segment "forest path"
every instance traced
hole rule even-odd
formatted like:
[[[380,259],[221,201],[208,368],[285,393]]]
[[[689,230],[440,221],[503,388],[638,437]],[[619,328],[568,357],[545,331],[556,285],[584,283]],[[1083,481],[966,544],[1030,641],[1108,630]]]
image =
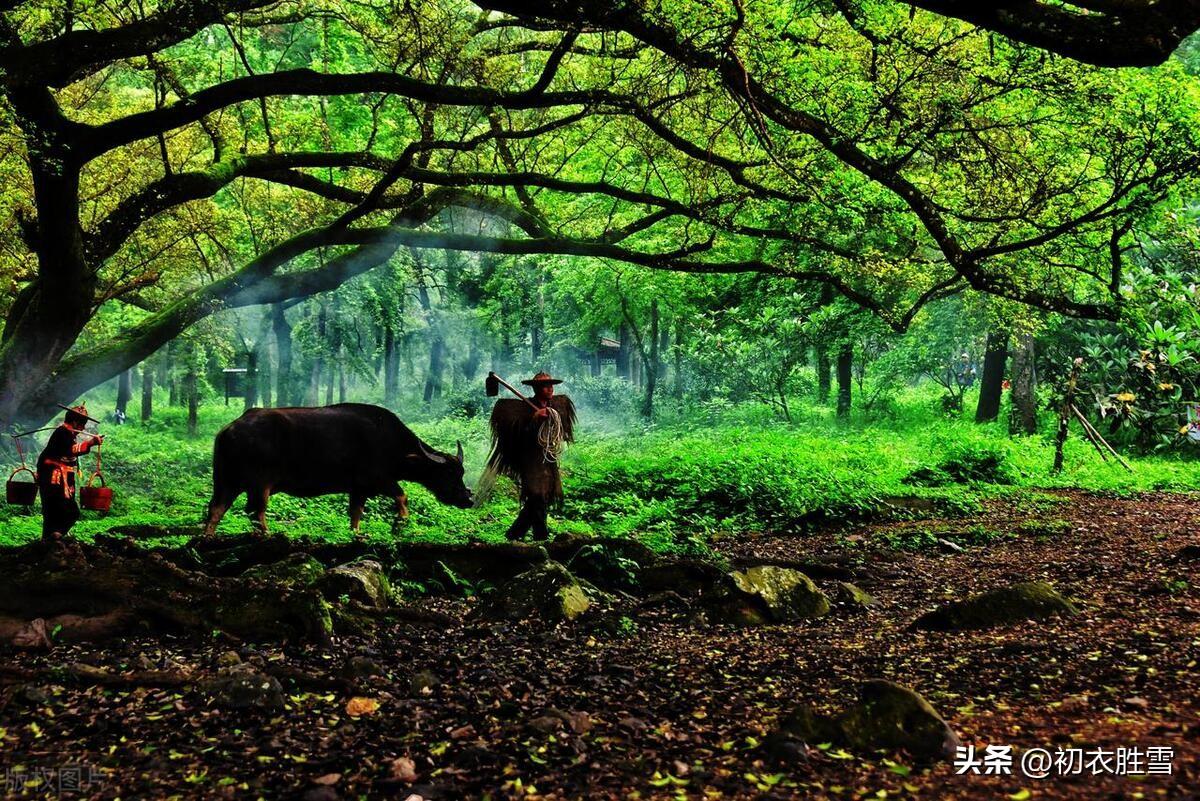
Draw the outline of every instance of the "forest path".
[[[76,660],[117,670],[181,665],[212,673],[233,647],[246,662],[317,677],[288,691],[285,710],[273,712],[220,710],[194,687],[87,688],[46,680],[0,687],[0,769],[85,765],[106,771],[90,789],[96,797],[405,798],[547,797],[748,798],[1190,798],[1200,784],[1200,597],[1193,563],[1172,561],[1181,548],[1199,542],[1200,505],[1194,497],[1158,494],[1108,499],[1070,491],[1059,504],[994,503],[978,518],[870,525],[797,537],[746,537],[720,543],[727,556],[859,564],[879,605],[862,615],[842,610],[803,624],[742,628],[695,626],[685,611],[661,608],[636,614],[620,637],[585,628],[465,622],[469,601],[430,599],[428,605],[463,621],[442,627],[391,626],[372,639],[340,638],[331,649],[262,647],[145,636],[99,646],[60,646],[48,655],[0,650],[0,663],[27,670]],[[801,702],[830,713],[845,708],[863,680],[881,676],[921,691],[967,744],[1088,750],[1164,746],[1174,749],[1171,775],[1033,779],[1019,776],[958,776],[948,762],[930,769],[830,748],[779,757],[762,747],[780,718]],[[1080,604],[1080,615],[972,632],[912,632],[910,622],[945,599],[1025,580],[1046,580]],[[355,657],[368,659],[383,675],[362,679],[356,692],[379,703],[378,710],[355,716],[339,677]],[[894,546],[928,543],[931,538],[983,542],[958,551],[936,544],[909,552]]]

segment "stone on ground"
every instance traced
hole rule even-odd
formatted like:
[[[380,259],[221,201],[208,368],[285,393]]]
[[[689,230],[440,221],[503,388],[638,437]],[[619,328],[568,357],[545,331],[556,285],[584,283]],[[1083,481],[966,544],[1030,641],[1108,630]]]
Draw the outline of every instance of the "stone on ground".
[[[253,566],[242,573],[242,577],[257,579],[291,588],[296,587],[307,587],[319,580],[325,574],[325,569],[319,560],[302,552],[296,552],[284,559],[275,562]]]
[[[486,619],[519,620],[529,618],[537,618],[550,623],[555,623],[574,620],[587,611],[591,604],[584,586],[561,563],[549,561],[515,577],[490,593],[480,606],[478,614]]]
[[[796,570],[768,565],[763,565],[732,573],[733,580],[740,591],[749,595],[758,597],[765,605],[770,619],[776,622],[792,622],[825,615],[831,610],[829,600],[808,577]]]
[[[228,709],[260,709],[270,711],[282,709],[284,705],[284,694],[281,684],[275,677],[257,673],[248,665],[243,664],[219,670],[217,676],[202,683],[200,688],[208,697],[211,704]]]
[[[877,600],[870,594],[853,583],[838,581],[834,585],[831,598],[834,602],[849,609],[863,611],[877,604]]]
[[[1074,615],[1078,609],[1046,582],[1022,582],[959,601],[955,601],[921,616],[912,624],[917,628],[941,630],[975,629],[1049,617],[1058,614]]]
[[[345,596],[377,609],[387,609],[392,597],[391,587],[380,562],[370,559],[357,559],[351,562],[334,567],[327,571],[321,581],[322,588],[327,598],[334,601]]]
[[[925,699],[913,690],[890,681],[877,679],[864,682],[857,702],[834,718],[818,715],[806,706],[801,706],[781,723],[777,738],[798,740],[807,743],[833,741],[859,751],[889,750],[904,751],[921,761],[952,758],[961,741],[949,726]]]

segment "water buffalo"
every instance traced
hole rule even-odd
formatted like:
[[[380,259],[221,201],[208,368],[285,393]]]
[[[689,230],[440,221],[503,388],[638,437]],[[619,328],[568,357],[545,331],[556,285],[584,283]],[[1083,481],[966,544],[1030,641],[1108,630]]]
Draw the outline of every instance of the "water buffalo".
[[[462,447],[459,442],[456,457],[430,449],[386,408],[364,404],[347,403],[315,408],[250,409],[216,434],[213,457],[213,495],[208,507],[205,535],[210,536],[238,494],[247,492],[247,511],[262,530],[266,529],[265,514],[270,495],[279,491],[299,498],[348,492],[351,529],[357,533],[366,499],[380,495],[395,498],[397,515],[407,518],[407,499],[399,481],[413,481],[427,487],[441,503],[466,508],[473,504],[472,492],[465,486]]]

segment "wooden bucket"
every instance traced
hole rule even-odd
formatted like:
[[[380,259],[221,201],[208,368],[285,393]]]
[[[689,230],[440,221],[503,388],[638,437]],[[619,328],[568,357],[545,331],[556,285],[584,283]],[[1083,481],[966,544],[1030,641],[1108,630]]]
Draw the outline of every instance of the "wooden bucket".
[[[80,505],[84,509],[95,511],[106,512],[110,510],[113,498],[113,490],[107,487],[102,474],[97,470],[90,477],[87,485],[80,489]],[[98,477],[102,486],[91,486]]]
[[[17,468],[11,473],[6,485],[6,500],[9,504],[29,506],[33,504],[38,492],[38,487],[36,483],[36,476],[30,468],[23,466]],[[22,472],[27,472],[35,481],[20,481],[14,480],[16,475]]]

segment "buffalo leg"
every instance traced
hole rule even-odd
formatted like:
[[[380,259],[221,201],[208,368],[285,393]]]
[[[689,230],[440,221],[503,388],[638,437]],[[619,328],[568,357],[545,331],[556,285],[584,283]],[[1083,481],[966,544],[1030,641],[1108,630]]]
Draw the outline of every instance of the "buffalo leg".
[[[395,535],[399,532],[402,522],[406,521],[409,516],[407,501],[407,495],[401,487],[397,485],[394,496],[394,514],[392,525],[392,534]]]
[[[352,533],[358,534],[364,510],[366,498],[362,496],[358,496],[351,494],[349,501],[349,514]]]
[[[226,489],[215,489],[207,509],[207,516],[204,529],[204,537],[213,537],[216,528],[234,500],[235,494]]]
[[[261,533],[266,533],[267,528],[265,515],[270,495],[270,489],[266,487],[250,489],[247,494],[248,499],[247,510],[252,519],[252,525],[255,531]]]

